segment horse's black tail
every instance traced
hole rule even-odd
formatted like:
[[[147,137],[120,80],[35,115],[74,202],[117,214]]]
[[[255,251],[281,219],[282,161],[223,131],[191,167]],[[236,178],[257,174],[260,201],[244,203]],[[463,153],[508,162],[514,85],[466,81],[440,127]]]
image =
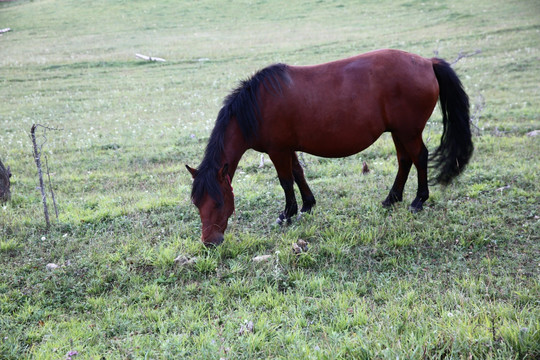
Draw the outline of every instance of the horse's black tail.
[[[441,59],[433,58],[432,60],[434,72],[439,84],[439,98],[443,121],[443,132],[440,145],[434,152],[430,158],[432,163],[431,167],[437,169],[438,173],[434,179],[435,183],[446,185],[448,184],[463,171],[473,153],[474,146],[473,146],[470,127],[469,100],[457,75],[448,63]]]

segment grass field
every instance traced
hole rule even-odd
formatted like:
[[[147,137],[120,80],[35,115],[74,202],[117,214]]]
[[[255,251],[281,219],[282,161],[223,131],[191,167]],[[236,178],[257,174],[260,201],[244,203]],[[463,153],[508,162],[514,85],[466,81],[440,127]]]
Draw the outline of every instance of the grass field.
[[[310,1],[151,1],[23,0],[0,3],[0,27],[13,30],[0,36],[0,159],[12,169],[12,201],[0,206],[0,359],[181,359],[540,359],[540,138],[525,135],[540,128],[540,6],[538,1]],[[451,62],[461,53],[481,52],[454,64],[469,95],[475,117],[475,153],[466,172],[446,189],[435,185],[423,212],[413,215],[406,210],[416,191],[416,170],[412,170],[403,202],[390,211],[380,207],[398,169],[391,137],[386,135],[361,154],[342,159],[324,159],[303,154],[306,176],[318,201],[313,213],[283,229],[273,223],[284,204],[284,196],[271,163],[259,169],[259,154],[251,151],[244,156],[234,180],[236,207],[223,246],[208,251],[200,242],[200,217],[190,201],[191,178],[183,164],[198,165],[223,98],[243,79],[269,63],[316,64],[379,48],[398,48],[430,57],[435,53]],[[38,129],[38,140],[46,157],[59,210],[51,228],[46,230],[29,132],[34,122],[59,130]],[[441,133],[441,118],[438,107],[423,134],[430,151],[437,146]],[[136,60],[135,52],[167,59],[166,63],[149,63]],[[291,246],[301,238],[309,243],[308,251],[295,255]],[[372,171],[365,176],[360,171],[365,160]],[[252,261],[259,255],[272,255],[267,261]]]

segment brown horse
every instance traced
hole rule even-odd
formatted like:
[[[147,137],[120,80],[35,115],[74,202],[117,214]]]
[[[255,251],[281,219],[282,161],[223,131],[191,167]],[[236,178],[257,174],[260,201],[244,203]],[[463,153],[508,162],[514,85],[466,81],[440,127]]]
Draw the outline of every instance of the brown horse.
[[[309,212],[315,204],[315,199],[307,183],[295,151],[300,151],[323,157],[344,157],[358,153],[374,143],[383,132],[390,132],[396,147],[399,167],[395,181],[383,205],[388,207],[401,200],[404,187],[412,164],[416,167],[418,175],[418,188],[416,197],[410,207],[412,211],[420,211],[424,202],[428,199],[428,151],[422,140],[422,133],[439,97],[442,111],[444,128],[440,146],[435,151],[431,159],[438,172],[435,183],[447,184],[464,169],[473,152],[469,120],[469,101],[460,81],[448,63],[438,58],[428,59],[398,50],[379,50],[350,58],[314,66],[290,66],[282,64],[273,65],[258,72],[226,97],[209,140],[203,160],[198,169],[187,168],[193,176],[192,200],[199,210],[202,223],[202,240],[205,245],[217,245],[222,243],[228,220],[234,210],[234,198],[231,183],[241,156],[249,149],[267,153],[275,166],[286,200],[285,210],[279,215],[278,222],[289,221],[298,211],[293,187],[295,182],[299,188],[303,204],[300,212]]]

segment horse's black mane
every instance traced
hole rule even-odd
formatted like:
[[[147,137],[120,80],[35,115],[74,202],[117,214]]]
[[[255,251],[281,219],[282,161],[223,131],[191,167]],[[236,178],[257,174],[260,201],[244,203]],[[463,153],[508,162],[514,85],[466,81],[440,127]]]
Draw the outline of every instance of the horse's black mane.
[[[191,197],[193,202],[198,206],[206,191],[217,203],[219,207],[223,205],[223,197],[216,176],[219,169],[225,141],[224,134],[232,116],[236,118],[244,138],[247,142],[257,135],[259,121],[261,117],[258,94],[261,84],[269,93],[282,94],[281,81],[288,79],[287,72],[287,64],[274,64],[257,72],[250,78],[241,82],[238,87],[234,90],[224,99],[223,106],[220,110],[206,148],[204,157],[198,169],[198,173],[193,182]]]

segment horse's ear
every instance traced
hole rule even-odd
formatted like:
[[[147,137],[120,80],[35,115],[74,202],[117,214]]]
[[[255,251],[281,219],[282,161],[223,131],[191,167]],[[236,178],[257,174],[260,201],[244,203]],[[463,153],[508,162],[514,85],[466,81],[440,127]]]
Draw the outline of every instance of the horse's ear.
[[[222,180],[226,179],[229,175],[228,170],[229,166],[227,162],[226,165],[225,163],[221,169],[220,169],[218,173],[219,175],[219,179]]]
[[[197,176],[198,172],[198,170],[192,168],[187,165],[185,165],[187,169],[191,174],[194,179]]]

